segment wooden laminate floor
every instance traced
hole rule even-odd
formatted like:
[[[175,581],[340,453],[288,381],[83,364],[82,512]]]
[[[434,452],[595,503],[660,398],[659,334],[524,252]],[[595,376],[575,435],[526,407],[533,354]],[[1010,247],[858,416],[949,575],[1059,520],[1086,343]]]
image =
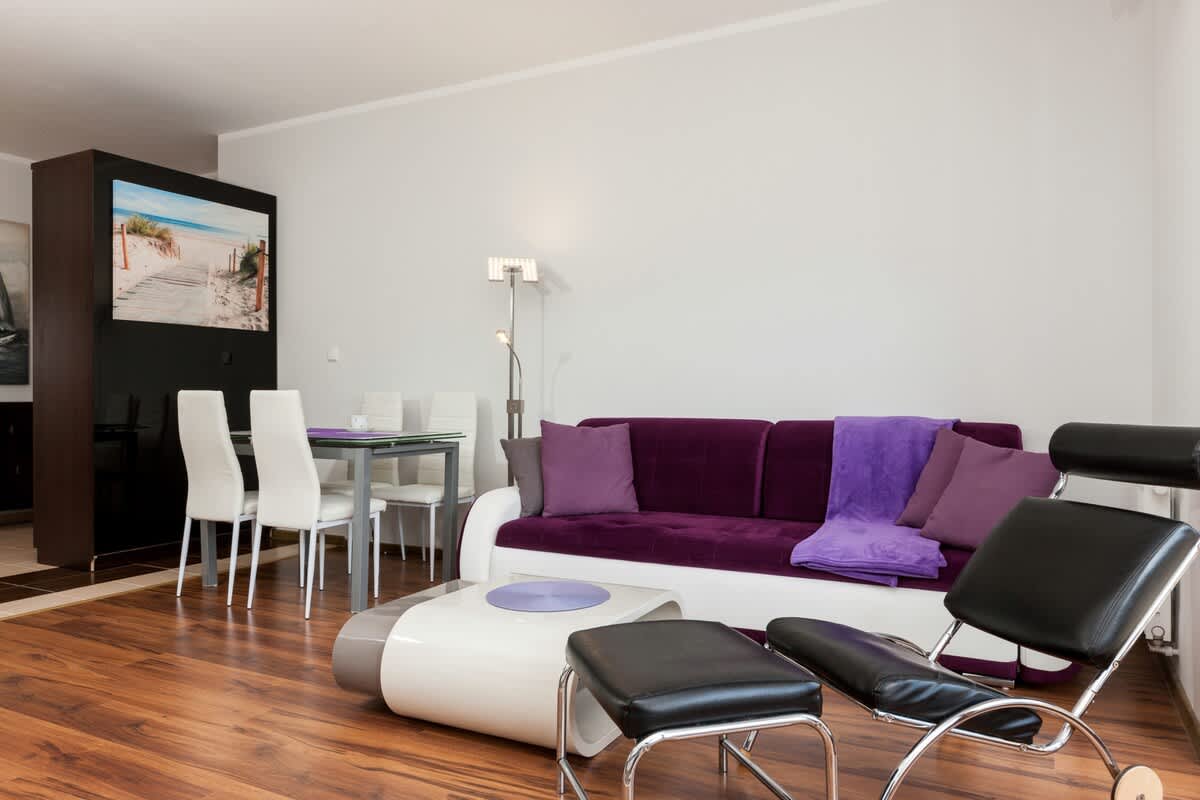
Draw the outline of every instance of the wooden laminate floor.
[[[315,600],[312,621],[304,622],[295,558],[261,567],[255,610],[244,609],[246,572],[242,571],[234,608],[224,606],[225,586],[205,589],[193,578],[178,601],[169,585],[0,622],[0,798],[162,799],[255,798],[553,798],[554,771],[549,751],[393,716],[381,702],[342,692],[329,673],[332,641],[347,616],[345,551],[330,553],[326,591]],[[1041,759],[954,742],[944,744],[915,771],[901,798],[1049,798],[1056,800],[1109,797],[1108,775],[1085,743],[1077,739],[1056,757]],[[1089,715],[1121,763],[1144,762],[1160,771],[1171,799],[1200,799],[1200,771],[1156,663],[1139,649]],[[717,775],[714,743],[697,741],[661,746],[639,767],[639,798],[767,798],[767,792],[732,760],[728,777]],[[874,723],[849,703],[827,693],[825,718],[839,739],[843,799],[876,798],[890,770],[917,736],[915,731]],[[799,798],[823,798],[821,747],[811,733],[797,729],[765,734],[754,751],[764,765]],[[620,770],[629,744],[620,741],[592,761],[578,761],[578,774],[597,800],[619,797]],[[427,587],[420,560],[389,557],[382,572],[385,598]],[[1078,693],[1083,677],[1074,684],[1041,694],[1064,701]]]

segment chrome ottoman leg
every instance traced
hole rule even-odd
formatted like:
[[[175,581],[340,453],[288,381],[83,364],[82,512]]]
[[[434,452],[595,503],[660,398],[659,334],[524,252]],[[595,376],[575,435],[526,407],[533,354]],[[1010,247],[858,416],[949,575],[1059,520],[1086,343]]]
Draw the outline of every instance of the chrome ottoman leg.
[[[557,704],[558,710],[556,749],[557,794],[561,796],[565,794],[566,785],[568,782],[579,800],[588,800],[588,795],[578,780],[567,758],[567,740],[572,701],[576,682],[574,670],[568,665],[561,674],[558,686]]]

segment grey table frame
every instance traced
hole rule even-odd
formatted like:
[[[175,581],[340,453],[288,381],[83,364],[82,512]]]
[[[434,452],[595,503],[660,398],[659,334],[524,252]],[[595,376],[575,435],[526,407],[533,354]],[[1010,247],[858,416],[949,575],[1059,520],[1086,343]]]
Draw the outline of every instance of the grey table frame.
[[[354,503],[353,528],[359,534],[354,536],[351,551],[350,607],[353,614],[367,609],[369,602],[369,563],[370,536],[363,533],[370,530],[369,514],[371,462],[374,458],[406,457],[440,453],[445,456],[443,513],[445,521],[442,537],[442,581],[447,582],[458,579],[458,502],[459,443],[457,439],[433,439],[387,444],[342,442],[334,443],[327,439],[313,438],[311,448],[314,458],[348,461],[353,465],[354,481],[353,493]],[[201,532],[202,558],[205,585],[216,585],[216,557],[215,526],[204,525]],[[240,455],[254,456],[251,443],[234,441],[234,450]]]

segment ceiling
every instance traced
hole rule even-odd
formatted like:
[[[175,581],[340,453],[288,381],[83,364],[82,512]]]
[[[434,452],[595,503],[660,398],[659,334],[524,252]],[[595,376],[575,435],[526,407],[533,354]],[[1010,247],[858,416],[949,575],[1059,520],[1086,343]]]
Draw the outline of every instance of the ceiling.
[[[198,0],[171,2],[155,0],[0,0],[0,152],[37,160],[92,147],[192,171],[205,172],[216,169],[216,134],[543,65],[814,5],[824,0],[333,0]]]

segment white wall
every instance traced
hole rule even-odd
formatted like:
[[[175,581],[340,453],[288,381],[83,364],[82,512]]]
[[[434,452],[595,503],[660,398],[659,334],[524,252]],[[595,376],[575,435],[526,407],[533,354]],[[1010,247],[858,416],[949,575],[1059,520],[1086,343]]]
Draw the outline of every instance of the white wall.
[[[31,194],[32,190],[32,175],[29,161],[0,152],[0,219],[11,221],[29,223],[32,218]],[[0,402],[13,402],[32,401],[31,386],[12,386],[0,385]]]
[[[1200,294],[1200,61],[1200,4],[1186,0],[1161,0],[1155,4],[1154,51],[1155,190],[1154,195],[1154,232],[1156,273],[1154,329],[1155,369],[1155,420],[1165,424],[1198,424],[1200,401],[1200,331],[1196,324],[1196,304]],[[1200,570],[1194,568],[1184,588],[1183,605],[1188,615],[1182,622],[1181,635],[1180,677],[1196,708],[1200,712]],[[1190,499],[1191,520],[1200,520],[1195,494]]]
[[[302,389],[312,423],[343,422],[363,389],[397,388],[424,402],[435,389],[475,389],[484,402],[478,471],[484,489],[504,481],[501,451],[506,359],[492,332],[506,323],[506,292],[484,278],[488,255],[536,256],[548,274],[540,293],[523,288],[518,336],[526,366],[529,415],[571,422],[592,414],[697,415],[826,419],[836,414],[913,413],[1018,422],[1032,447],[1044,447],[1053,428],[1067,419],[1148,421],[1151,411],[1151,12],[1142,6],[1078,0],[961,3],[956,0],[894,0],[813,19],[414,102],[221,138],[219,177],[279,195],[280,383]],[[342,347],[341,363],[324,360],[330,345]]]

